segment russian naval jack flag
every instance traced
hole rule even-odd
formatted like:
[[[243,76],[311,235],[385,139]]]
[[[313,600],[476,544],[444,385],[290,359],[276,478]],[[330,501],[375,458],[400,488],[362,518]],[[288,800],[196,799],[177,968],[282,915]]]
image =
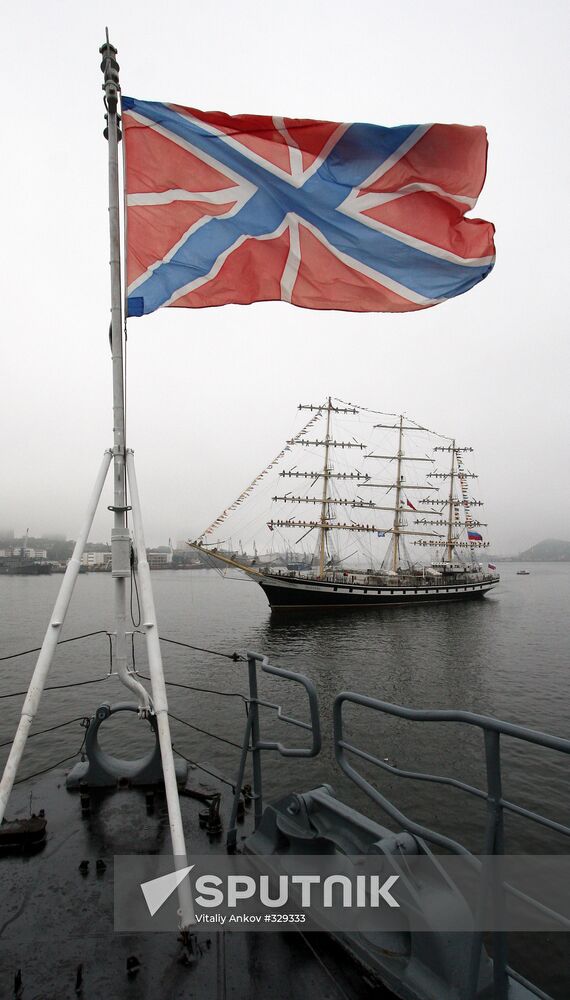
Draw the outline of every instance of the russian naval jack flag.
[[[396,312],[423,309],[467,291],[488,275],[494,264],[493,224],[465,215],[474,208],[485,179],[487,146],[485,128],[435,124],[392,127],[197,111],[181,106],[122,98],[125,149],[128,315],[145,315],[162,306],[199,307],[280,299],[305,308]]]

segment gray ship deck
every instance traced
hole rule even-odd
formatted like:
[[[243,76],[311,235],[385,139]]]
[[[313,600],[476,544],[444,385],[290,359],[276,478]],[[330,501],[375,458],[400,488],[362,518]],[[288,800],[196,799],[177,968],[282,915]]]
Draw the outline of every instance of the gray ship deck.
[[[200,932],[197,937],[200,955],[191,966],[183,962],[182,948],[175,934],[159,933],[132,935],[113,932],[113,856],[138,852],[170,853],[168,818],[163,793],[155,792],[155,814],[147,815],[144,791],[133,789],[93,794],[91,815],[82,818],[79,794],[66,791],[64,772],[58,771],[21,784],[14,789],[8,816],[25,816],[45,808],[48,835],[46,847],[32,855],[5,855],[0,858],[0,997],[21,997],[25,1000],[67,1000],[71,998],[121,1000],[189,1000],[190,996],[213,1000],[247,1000],[251,997],[296,1000],[335,998],[373,1000],[392,997],[385,987],[372,981],[326,934]],[[199,826],[198,814],[205,806],[198,799],[182,796],[182,812],[190,853],[213,854],[224,852],[222,835],[212,838]],[[134,955],[140,964],[137,972],[129,975],[126,961]],[[96,860],[104,860],[107,869],[99,874],[96,870]],[[21,969],[21,993],[16,992],[14,982]],[[82,876],[79,865],[89,860],[89,872]],[[242,833],[252,831],[247,812]],[[81,987],[76,990],[78,967],[81,966]]]

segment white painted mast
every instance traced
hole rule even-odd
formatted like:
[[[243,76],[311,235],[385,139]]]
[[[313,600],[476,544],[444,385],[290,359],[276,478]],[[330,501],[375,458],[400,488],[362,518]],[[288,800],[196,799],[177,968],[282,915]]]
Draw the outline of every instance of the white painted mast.
[[[127,526],[127,490],[126,486],[124,380],[122,306],[121,275],[118,143],[120,138],[117,112],[119,96],[119,66],[116,60],[117,50],[110,44],[107,31],[106,43],[99,49],[102,56],[101,68],[104,75],[104,84],[107,126],[104,133],[108,141],[109,236],[110,242],[111,316],[112,377],[113,393],[113,468],[114,490],[112,542],[112,572],[114,588],[115,635],[114,662],[120,681],[138,697],[140,715],[146,715],[151,707],[148,692],[129,672],[127,662],[127,582],[131,574],[130,558],[131,548],[130,533]]]
[[[446,556],[446,561],[451,563],[453,556],[453,526],[454,504],[455,457],[456,452],[455,443],[455,439],[452,439],[450,450],[451,452],[451,466],[449,476],[450,482],[449,486],[448,507],[448,520],[447,533]]]
[[[399,538],[403,535],[426,536],[437,537],[437,532],[403,528],[401,520],[401,495],[403,488],[402,463],[407,462],[422,462],[434,463],[432,458],[420,456],[404,456],[403,433],[407,430],[428,430],[418,425],[404,425],[404,417],[400,415],[398,424],[378,424],[374,427],[400,431],[397,454],[387,455],[365,454],[365,459],[398,460],[396,481],[389,483],[372,483],[368,474],[355,471],[346,473],[333,471],[330,461],[330,448],[353,448],[366,450],[367,446],[357,441],[337,441],[331,437],[331,413],[356,414],[360,411],[354,407],[336,407],[329,396],[327,403],[320,407],[313,405],[300,405],[298,409],[327,410],[327,428],[324,440],[298,439],[287,443],[315,447],[324,447],[325,453],[323,471],[281,471],[280,476],[294,478],[323,479],[323,487],[320,497],[286,495],[272,497],[275,502],[307,504],[319,504],[321,508],[320,519],[273,519],[267,523],[269,528],[302,528],[319,531],[319,579],[324,576],[327,533],[332,530],[377,534],[390,534],[394,536],[392,557],[396,570],[399,556]],[[341,481],[359,481],[364,488],[396,489],[395,505],[381,505],[356,499],[335,499],[329,495],[329,483],[334,479]],[[331,522],[330,508],[343,506],[361,510],[394,512],[393,525],[390,529],[371,524]],[[406,484],[406,490],[437,491],[437,487],[429,484]]]
[[[448,499],[444,502],[447,509],[447,517],[443,519],[443,508],[440,519],[434,520],[425,520],[421,523],[428,525],[446,526],[445,562],[452,563],[454,550],[458,548],[473,548],[486,547],[488,543],[472,541],[460,541],[460,528],[487,527],[482,522],[474,520],[470,512],[471,507],[482,506],[482,502],[474,499],[468,499],[466,480],[478,478],[476,474],[464,471],[461,454],[466,451],[473,451],[472,447],[458,447],[455,439],[449,439],[452,444],[444,446],[439,445],[434,448],[435,452],[450,453],[451,457],[450,472],[432,472],[427,477],[442,480],[449,479]],[[460,483],[460,497],[455,487],[456,480]],[[464,510],[465,520],[461,521],[460,508]]]
[[[143,713],[151,707],[148,692],[128,673],[126,654],[126,580],[130,575],[131,542],[126,517],[129,508],[127,504],[123,348],[120,234],[118,144],[120,136],[118,125],[119,66],[116,60],[117,50],[110,44],[107,30],[105,43],[101,48],[107,123],[105,134],[108,140],[110,264],[111,274],[111,330],[113,375],[114,457],[114,525],[112,533],[112,570],[115,586],[116,661],[118,674],[128,687],[143,692],[144,700],[140,707]],[[158,633],[143,531],[133,455],[129,452],[129,484],[133,502],[135,542],[138,554],[144,622],[154,703],[151,710],[156,713],[164,781],[167,800],[173,854],[179,868],[188,864],[169,727],[168,708]],[[178,888],[180,930],[186,932],[196,923],[188,880],[184,879]]]
[[[403,415],[399,416],[399,430],[397,456],[396,494],[394,518],[393,525],[393,541],[392,564],[392,569],[395,574],[398,570],[399,554],[400,519],[401,515],[400,507],[401,503],[401,472],[403,440]]]
[[[367,488],[395,488],[395,506],[391,508],[387,507],[378,509],[394,510],[394,517],[391,532],[393,536],[391,559],[393,573],[397,573],[400,553],[400,536],[405,535],[433,535],[433,532],[425,532],[405,529],[402,525],[402,486],[403,482],[402,469],[403,462],[434,462],[431,458],[420,456],[407,457],[404,453],[404,431],[423,431],[427,430],[419,425],[404,425],[404,416],[400,415],[396,425],[382,424],[375,425],[375,429],[389,429],[398,431],[398,445],[395,455],[377,455],[373,453],[369,454],[366,458],[389,460],[396,459],[397,463],[395,484],[365,484]],[[410,485],[406,484],[405,490],[420,490],[424,491],[435,488],[426,484],[420,485],[416,484]]]
[[[319,577],[322,579],[324,575],[326,547],[326,535],[328,523],[328,499],[329,477],[330,472],[329,465],[329,454],[331,437],[330,433],[331,417],[331,398],[329,395],[327,409],[327,420],[324,451],[323,482],[323,486],[321,506],[320,531],[320,544]]]

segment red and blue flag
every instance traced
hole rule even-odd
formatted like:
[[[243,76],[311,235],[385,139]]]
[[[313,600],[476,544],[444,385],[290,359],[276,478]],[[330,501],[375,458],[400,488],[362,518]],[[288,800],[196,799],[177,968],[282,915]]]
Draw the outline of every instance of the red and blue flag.
[[[482,536],[479,532],[471,530],[468,530],[467,534],[469,542],[470,541],[482,541]]]
[[[428,307],[465,292],[485,278],[494,265],[493,224],[465,216],[475,205],[485,179],[487,142],[484,128],[436,124],[395,127],[204,112],[175,105],[122,99],[126,176],[128,314],[135,317],[163,307],[199,307],[280,299],[306,308],[360,311],[408,311]]]

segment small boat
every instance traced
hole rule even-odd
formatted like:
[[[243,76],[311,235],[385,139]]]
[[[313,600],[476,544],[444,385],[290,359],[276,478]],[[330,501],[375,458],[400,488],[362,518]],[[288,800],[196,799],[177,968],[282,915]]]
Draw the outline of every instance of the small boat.
[[[528,570],[522,569],[523,570],[516,571],[516,575],[522,576],[526,576],[530,575],[530,572]]]

